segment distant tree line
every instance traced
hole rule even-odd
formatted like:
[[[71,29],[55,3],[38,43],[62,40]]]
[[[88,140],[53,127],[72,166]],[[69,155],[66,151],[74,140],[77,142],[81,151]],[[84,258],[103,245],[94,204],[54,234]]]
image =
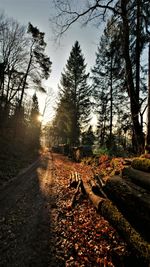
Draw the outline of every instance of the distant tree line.
[[[60,96],[55,118],[52,126],[56,137],[60,138],[62,142],[77,143],[82,140],[82,134],[86,128],[89,130],[89,126],[90,110],[94,111],[97,115],[98,122],[97,127],[98,141],[101,146],[106,146],[111,149],[116,143],[119,146],[126,147],[129,139],[134,153],[143,153],[146,140],[147,146],[150,146],[150,116],[148,116],[146,139],[144,135],[144,126],[143,117],[147,108],[150,104],[147,100],[150,93],[150,89],[147,84],[148,70],[146,64],[142,62],[142,58],[143,52],[150,42],[150,6],[148,0],[137,1],[133,0],[129,1],[124,0],[114,1],[88,1],[88,6],[84,0],[82,4],[75,3],[72,1],[63,1],[54,1],[57,12],[55,19],[57,30],[59,26],[59,35],[63,34],[73,23],[79,19],[84,19],[84,24],[94,21],[98,25],[107,19],[107,22],[99,43],[96,54],[96,61],[91,71],[90,83],[88,75],[85,75],[85,69],[84,60],[79,43],[77,41],[73,47],[66,65],[66,69],[62,75],[60,84]]]
[[[27,27],[20,25],[17,21],[2,14],[0,16],[0,142],[2,147],[3,140],[7,138],[9,143],[20,143],[20,146],[28,146],[31,150],[39,147],[40,128],[38,99],[36,93],[39,89],[43,93],[45,90],[42,86],[42,80],[49,77],[51,70],[51,62],[49,57],[45,53],[46,44],[44,38],[45,34],[36,27],[29,23]],[[31,100],[31,91],[33,96]]]

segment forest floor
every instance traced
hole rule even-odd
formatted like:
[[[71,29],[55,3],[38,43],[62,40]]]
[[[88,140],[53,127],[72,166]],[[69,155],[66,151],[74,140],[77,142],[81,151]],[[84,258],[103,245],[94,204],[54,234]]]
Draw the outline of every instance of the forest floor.
[[[16,178],[0,189],[0,266],[11,267],[19,266],[22,267],[35,266],[44,267],[67,267],[71,266],[86,267],[113,267],[111,266],[120,267],[127,266],[125,261],[131,256],[126,244],[111,225],[102,217],[98,214],[88,198],[82,194],[78,194],[74,208],[70,208],[70,202],[75,190],[69,187],[69,176],[72,171],[78,171],[84,179],[93,175],[93,166],[83,163],[75,163],[63,156],[45,151],[38,160],[33,163],[32,165]],[[118,159],[108,164],[107,157],[101,158],[101,171],[104,171],[105,177],[121,169],[122,165],[122,159]]]

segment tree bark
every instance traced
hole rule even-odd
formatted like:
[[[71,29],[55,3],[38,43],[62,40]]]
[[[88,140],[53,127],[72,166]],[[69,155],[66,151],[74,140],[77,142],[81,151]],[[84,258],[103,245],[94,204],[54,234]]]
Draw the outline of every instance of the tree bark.
[[[111,64],[110,68],[111,66],[110,71],[110,128],[109,143],[109,147],[113,146],[112,145],[112,135],[113,119],[113,69],[112,71],[113,63],[113,53],[111,50]]]
[[[136,158],[132,161],[131,166],[135,169],[137,169],[142,171],[149,172],[150,174],[150,159],[146,158]]]
[[[126,72],[126,76],[128,88],[128,94],[130,99],[131,115],[133,124],[133,128],[135,136],[136,146],[137,153],[141,154],[143,152],[144,148],[144,136],[142,130],[142,128],[139,121],[139,113],[140,111],[139,98],[134,86],[133,77],[132,65],[130,56],[129,37],[129,27],[127,10],[127,6],[128,0],[121,0],[121,4],[122,16],[124,37],[123,43],[124,55]]]
[[[82,180],[79,180],[77,186],[76,190],[71,200],[70,204],[70,208],[72,208],[74,206],[77,195],[79,193],[80,189],[80,186],[82,189]]]
[[[146,189],[150,190],[150,174],[147,173],[139,170],[137,170],[131,167],[128,167],[124,168],[122,172],[122,176],[125,177],[129,178],[132,182]]]
[[[149,230],[150,220],[150,195],[148,191],[138,186],[133,183],[121,178],[118,176],[114,176],[108,180],[104,189],[105,192],[110,199],[114,202],[124,215],[144,237],[148,240],[150,240],[150,234]]]
[[[137,21],[136,26],[136,89],[137,101],[139,102],[140,85],[140,14],[141,16],[140,8],[141,10],[140,5],[140,0],[138,0],[136,1],[137,5],[137,9],[136,20]]]
[[[95,195],[93,191],[92,192],[92,187],[88,183],[83,181],[83,185],[86,193],[92,202],[95,208],[96,208],[99,212],[101,208],[101,204],[105,201],[105,199],[100,197],[100,196]]]
[[[146,144],[147,148],[149,147],[150,149],[150,43],[149,41],[149,45],[148,60],[148,103],[147,118],[147,129]]]
[[[137,257],[138,258],[142,258],[145,262],[150,262],[150,244],[143,240],[139,233],[135,231],[135,230],[125,218],[119,211],[115,205],[113,205],[111,201],[107,199],[105,199],[95,195],[92,191],[90,185],[83,181],[83,184],[86,192],[92,202],[97,210],[97,211],[101,213],[104,218],[108,220],[118,231],[123,237],[124,239]]]
[[[32,53],[31,51],[30,58],[26,72],[24,78],[22,87],[21,96],[19,102],[19,111],[21,109],[23,98],[25,90],[26,83],[30,68],[32,60],[32,56],[33,58]]]

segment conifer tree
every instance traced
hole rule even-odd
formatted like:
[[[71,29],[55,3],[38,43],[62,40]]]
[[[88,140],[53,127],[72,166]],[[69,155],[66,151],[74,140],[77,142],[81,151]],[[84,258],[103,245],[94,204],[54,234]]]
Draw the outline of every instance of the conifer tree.
[[[124,60],[122,58],[122,53],[120,43],[120,29],[121,25],[114,25],[113,20],[109,20],[100,41],[97,51],[96,56],[96,62],[92,70],[93,88],[93,94],[96,104],[96,112],[98,115],[98,129],[99,141],[101,145],[105,145],[106,141],[110,148],[113,140],[114,116],[116,121],[118,114],[120,114],[120,109],[122,109],[122,104],[125,104],[125,91],[124,93],[125,85]]]
[[[85,60],[82,54],[80,46],[77,40],[76,41],[70,53],[70,55],[60,81],[60,100],[57,112],[57,116],[59,112],[59,116],[57,118],[57,124],[59,128],[59,132],[65,132],[67,138],[69,142],[74,145],[79,144],[79,140],[82,127],[86,126],[90,118],[90,101],[91,89],[87,82],[89,75],[86,71],[86,65],[84,62]]]
[[[31,136],[31,141],[32,147],[37,148],[39,147],[40,141],[40,125],[39,116],[40,116],[38,100],[36,93],[35,93],[32,98],[32,105],[30,117],[30,126],[31,134],[30,138]]]
[[[140,153],[143,152],[144,142],[144,138],[142,124],[140,119],[141,108],[140,93],[141,89],[140,78],[140,57],[142,53],[144,47],[149,41],[150,9],[149,0],[141,0],[136,1],[134,0],[104,1],[98,0],[88,1],[88,6],[84,0],[82,5],[78,4],[76,5],[70,0],[59,0],[55,1],[55,6],[57,10],[57,16],[55,13],[55,19],[57,27],[59,27],[60,33],[62,35],[73,24],[77,21],[83,19],[85,25],[93,21],[99,25],[101,22],[101,17],[105,20],[111,11],[115,15],[117,20],[121,22],[122,26],[121,30],[123,58],[125,62],[125,73],[127,86],[126,87],[130,104],[130,109],[133,127],[133,132],[135,137],[134,142],[136,145],[136,152]],[[133,49],[136,55],[133,58]],[[135,49],[132,48],[134,44]]]

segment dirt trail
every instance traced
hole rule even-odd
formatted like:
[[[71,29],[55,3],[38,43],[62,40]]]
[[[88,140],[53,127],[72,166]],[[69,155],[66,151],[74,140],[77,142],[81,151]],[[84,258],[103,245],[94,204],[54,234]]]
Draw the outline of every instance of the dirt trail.
[[[98,214],[87,196],[79,192],[74,207],[70,210],[70,202],[76,189],[69,187],[69,176],[72,171],[78,172],[84,177],[89,177],[92,173],[89,166],[73,162],[66,157],[53,153],[46,152],[34,164],[4,188],[0,190],[0,267],[82,267],[97,267],[101,266],[112,267],[129,266],[123,264],[124,259],[129,254],[125,243],[112,226],[99,214]]]
[[[54,257],[55,254],[53,250],[55,242],[52,231],[51,212],[55,204],[55,193],[53,187],[54,179],[52,156],[47,153],[34,163],[25,173],[18,176],[15,180],[0,191],[0,266],[10,267],[17,266],[23,267],[26,266],[57,266],[57,263]]]

